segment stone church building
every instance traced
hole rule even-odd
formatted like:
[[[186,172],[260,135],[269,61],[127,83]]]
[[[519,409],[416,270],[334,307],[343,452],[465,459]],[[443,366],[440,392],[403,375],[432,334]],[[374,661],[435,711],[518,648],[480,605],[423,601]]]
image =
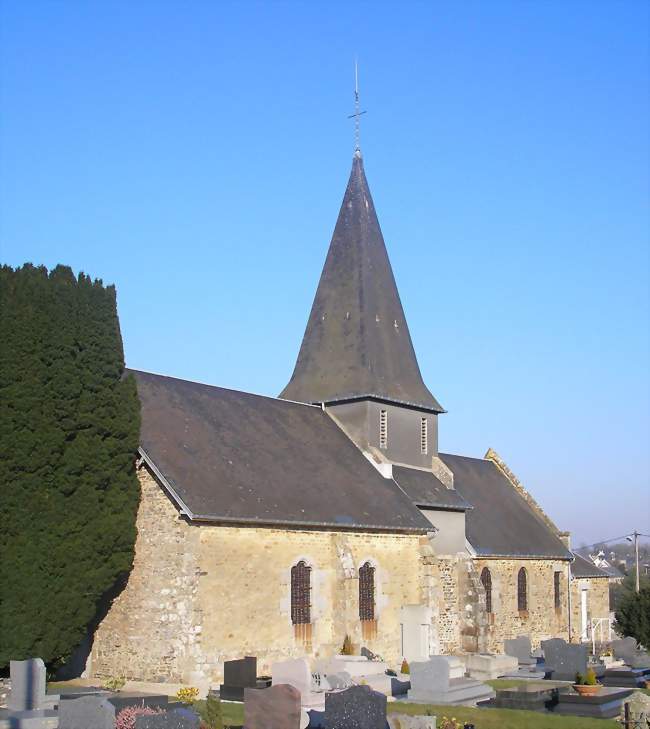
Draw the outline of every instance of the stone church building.
[[[438,653],[502,650],[502,639],[528,633],[535,644],[550,636],[580,639],[590,618],[608,615],[607,582],[593,565],[579,581],[570,573],[574,557],[563,535],[492,449],[482,459],[438,452],[438,417],[445,412],[422,379],[359,152],[355,153],[351,172],[294,371],[278,399],[142,372],[134,372],[143,410],[138,474],[142,490],[134,565],[128,581],[96,631],[87,670],[90,676],[122,676],[137,680],[198,683],[221,679],[224,660],[255,654],[264,673],[273,661],[293,657],[326,658],[340,650],[347,633],[357,648],[365,645],[394,665]]]

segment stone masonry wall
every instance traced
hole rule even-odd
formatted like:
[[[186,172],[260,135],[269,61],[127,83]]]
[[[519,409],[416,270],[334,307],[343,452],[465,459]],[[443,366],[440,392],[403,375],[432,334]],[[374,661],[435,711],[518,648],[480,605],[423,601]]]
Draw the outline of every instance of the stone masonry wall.
[[[589,626],[592,620],[601,618],[606,619],[610,617],[609,600],[609,580],[605,578],[587,578],[583,579],[573,579],[571,593],[572,633],[574,641],[580,641],[583,635],[581,600],[581,594],[584,588],[587,595],[587,618]],[[602,636],[603,642],[607,642],[608,633],[607,625],[603,624],[602,633],[600,628],[596,628],[596,639],[599,644]],[[591,631],[587,632],[587,638],[591,643]]]
[[[401,660],[400,610],[403,605],[422,604],[425,598],[436,603],[435,612],[445,614],[444,622],[455,623],[453,608],[446,612],[437,601],[447,598],[457,605],[455,565],[424,565],[428,541],[421,535],[336,532],[189,524],[148,471],[144,468],[138,472],[143,492],[137,518],[138,533],[134,566],[126,586],[95,633],[89,675],[98,677],[117,676],[142,680],[192,683],[217,682],[222,678],[224,660],[257,654],[259,672],[269,672],[272,661],[305,655],[311,658],[326,658],[339,651],[347,632],[356,646],[365,645],[394,665]],[[311,629],[297,633],[290,616],[290,569],[301,558],[312,567]],[[366,625],[364,638],[358,612],[358,568],[368,560],[375,566],[376,625]],[[453,627],[443,642],[446,647],[455,647]],[[431,573],[427,590],[422,590],[426,569]]]
[[[200,660],[200,627],[203,621],[197,600],[199,583],[198,530],[192,528],[180,517],[177,509],[149,472],[143,468],[138,473],[141,486],[141,499],[136,522],[138,533],[133,567],[126,588],[114,601],[108,614],[96,631],[88,671],[93,677],[122,676],[129,679],[179,682]]]
[[[484,567],[490,568],[492,583],[492,614],[488,615],[487,638],[487,647],[490,652],[503,653],[503,640],[525,634],[530,636],[533,647],[538,647],[541,640],[553,637],[568,639],[568,600],[566,563],[549,560],[529,560],[475,559],[476,569],[479,575]],[[522,613],[518,612],[517,595],[517,578],[520,567],[526,568],[528,580],[528,610]],[[560,608],[556,610],[554,603],[554,571],[560,572]]]

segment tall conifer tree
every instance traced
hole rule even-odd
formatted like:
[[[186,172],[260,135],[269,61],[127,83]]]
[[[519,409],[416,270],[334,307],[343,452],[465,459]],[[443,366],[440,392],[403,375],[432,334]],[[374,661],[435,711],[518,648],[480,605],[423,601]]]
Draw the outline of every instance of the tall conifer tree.
[[[134,468],[139,435],[139,405],[133,377],[124,377],[124,361],[114,288],[83,274],[75,277],[69,267],[59,266],[52,270],[27,264],[20,268],[0,267],[0,668],[11,659],[39,656],[52,666],[63,662],[84,637],[103,597],[131,569],[136,531],[134,522],[140,494]]]

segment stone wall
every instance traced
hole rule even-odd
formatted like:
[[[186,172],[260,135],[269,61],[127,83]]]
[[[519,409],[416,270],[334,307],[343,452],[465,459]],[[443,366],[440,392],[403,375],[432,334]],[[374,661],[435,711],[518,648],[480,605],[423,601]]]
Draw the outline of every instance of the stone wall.
[[[421,535],[361,533],[188,524],[145,467],[139,471],[142,494],[137,520],[138,533],[134,566],[125,590],[118,596],[96,632],[88,672],[92,677],[121,676],[132,679],[191,683],[218,682],[222,677],[223,661],[249,655],[258,655],[259,672],[269,672],[272,661],[304,655],[326,658],[340,650],[347,632],[356,646],[365,645],[394,665],[401,660],[400,607],[431,601],[445,628],[444,647],[455,648],[456,607],[446,610],[438,602],[447,599],[457,606],[457,577],[453,560],[448,566],[431,558],[428,539]],[[302,558],[312,567],[311,629],[297,633],[290,614],[290,568]],[[371,625],[364,638],[358,612],[358,568],[368,560],[375,566],[376,625]]]
[[[549,560],[533,560],[475,559],[476,572],[480,575],[483,568],[488,566],[492,580],[492,613],[487,616],[487,649],[492,652],[503,653],[503,640],[525,634],[530,636],[534,648],[538,647],[541,640],[552,637],[560,637],[568,639],[568,600],[566,563]],[[528,609],[524,612],[519,613],[517,599],[517,578],[520,567],[526,568],[528,587]],[[554,602],[554,571],[560,572],[560,608],[556,610]],[[476,588],[484,593],[480,580]]]
[[[572,628],[573,640],[580,641],[583,637],[581,591],[586,590],[587,618],[589,626],[592,619],[608,619],[610,615],[609,602],[609,578],[578,578],[572,580],[571,600]],[[603,642],[607,642],[607,626],[603,625],[602,632],[599,627],[596,631],[597,642],[601,642],[601,634],[603,638]],[[587,631],[587,639],[591,642],[591,632]]]

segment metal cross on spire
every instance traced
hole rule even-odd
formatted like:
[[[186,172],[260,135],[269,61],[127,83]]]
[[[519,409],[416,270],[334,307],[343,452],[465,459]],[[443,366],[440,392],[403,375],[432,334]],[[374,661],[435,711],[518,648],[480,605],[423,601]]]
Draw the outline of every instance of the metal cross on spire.
[[[360,116],[366,113],[366,111],[360,111],[359,91],[358,74],[358,63],[355,58],[355,110],[354,114],[348,116],[348,119],[355,118],[355,153],[360,153]]]

